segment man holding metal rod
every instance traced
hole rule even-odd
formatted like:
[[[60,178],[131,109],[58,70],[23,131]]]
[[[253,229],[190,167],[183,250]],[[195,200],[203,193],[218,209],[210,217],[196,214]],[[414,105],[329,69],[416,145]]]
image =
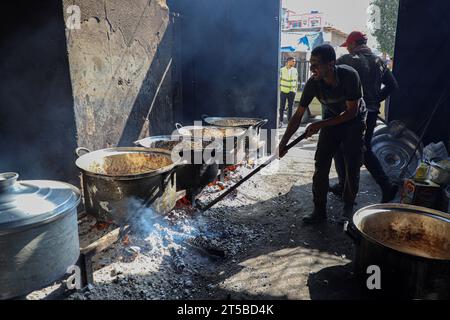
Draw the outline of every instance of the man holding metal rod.
[[[329,176],[332,160],[337,151],[341,148],[345,164],[345,178],[343,194],[344,204],[343,217],[349,220],[352,216],[354,203],[359,187],[360,168],[363,161],[365,124],[367,112],[362,95],[362,88],[359,76],[356,70],[346,65],[336,66],[336,53],[331,45],[322,45],[315,48],[311,54],[310,65],[312,76],[306,83],[300,102],[299,107],[289,122],[288,126],[279,146],[279,154],[281,158],[287,153],[286,146],[290,139],[300,126],[303,115],[315,96],[322,104],[323,120],[310,124],[306,130],[306,136],[310,137],[320,131],[315,158],[315,170],[313,178],[313,187],[314,209],[312,213],[303,219],[304,223],[309,224],[318,223],[326,220],[326,211],[327,195],[329,184]]]

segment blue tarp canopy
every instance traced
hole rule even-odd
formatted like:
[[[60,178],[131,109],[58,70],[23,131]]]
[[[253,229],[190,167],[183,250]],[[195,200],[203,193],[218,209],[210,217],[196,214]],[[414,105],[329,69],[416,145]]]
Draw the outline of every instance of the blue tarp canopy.
[[[294,47],[290,46],[285,46],[287,47],[281,47],[281,52],[294,52],[296,49]]]

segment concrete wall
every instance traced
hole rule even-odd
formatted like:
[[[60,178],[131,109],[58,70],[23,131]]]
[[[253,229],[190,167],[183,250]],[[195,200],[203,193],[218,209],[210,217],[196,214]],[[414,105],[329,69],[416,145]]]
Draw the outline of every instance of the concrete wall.
[[[133,141],[143,136],[170,133],[174,124],[173,95],[173,73],[172,46],[173,38],[168,7],[163,0],[71,0],[63,0],[66,19],[72,15],[66,11],[71,4],[79,6],[81,14],[81,28],[77,30],[66,30],[66,33],[78,136],[78,145],[96,149],[120,145],[125,146],[132,145]],[[149,121],[146,121],[147,113]]]

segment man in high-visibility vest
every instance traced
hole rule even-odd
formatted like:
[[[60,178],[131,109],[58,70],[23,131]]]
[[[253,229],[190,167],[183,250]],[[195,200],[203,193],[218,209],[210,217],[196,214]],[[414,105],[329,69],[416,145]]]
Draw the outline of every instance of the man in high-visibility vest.
[[[294,57],[287,58],[285,66],[280,70],[280,119],[280,123],[283,123],[284,113],[286,102],[288,102],[288,121],[291,119],[292,115],[295,96],[297,92],[298,84],[298,70],[294,67],[296,62]]]

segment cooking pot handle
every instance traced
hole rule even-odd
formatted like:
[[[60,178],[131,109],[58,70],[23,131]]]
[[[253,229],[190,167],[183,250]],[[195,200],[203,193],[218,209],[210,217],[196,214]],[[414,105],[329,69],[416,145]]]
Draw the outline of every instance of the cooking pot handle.
[[[354,225],[354,224],[349,221],[346,221],[344,224],[344,231],[355,243],[359,243],[361,241],[361,237],[357,231],[355,226]]]
[[[91,151],[87,148],[83,147],[79,147],[75,149],[75,154],[79,157],[83,156],[82,155],[81,152],[90,153]]]
[[[164,174],[162,177],[163,177],[161,181],[161,188],[164,189],[165,184],[169,182],[169,179],[172,186],[176,182],[174,181],[176,169],[177,169],[177,165],[175,166]]]
[[[177,129],[178,130],[184,127],[179,123],[175,123],[175,126]]]
[[[261,121],[254,125],[254,128],[258,129],[268,123],[269,120],[267,119],[265,119]]]

